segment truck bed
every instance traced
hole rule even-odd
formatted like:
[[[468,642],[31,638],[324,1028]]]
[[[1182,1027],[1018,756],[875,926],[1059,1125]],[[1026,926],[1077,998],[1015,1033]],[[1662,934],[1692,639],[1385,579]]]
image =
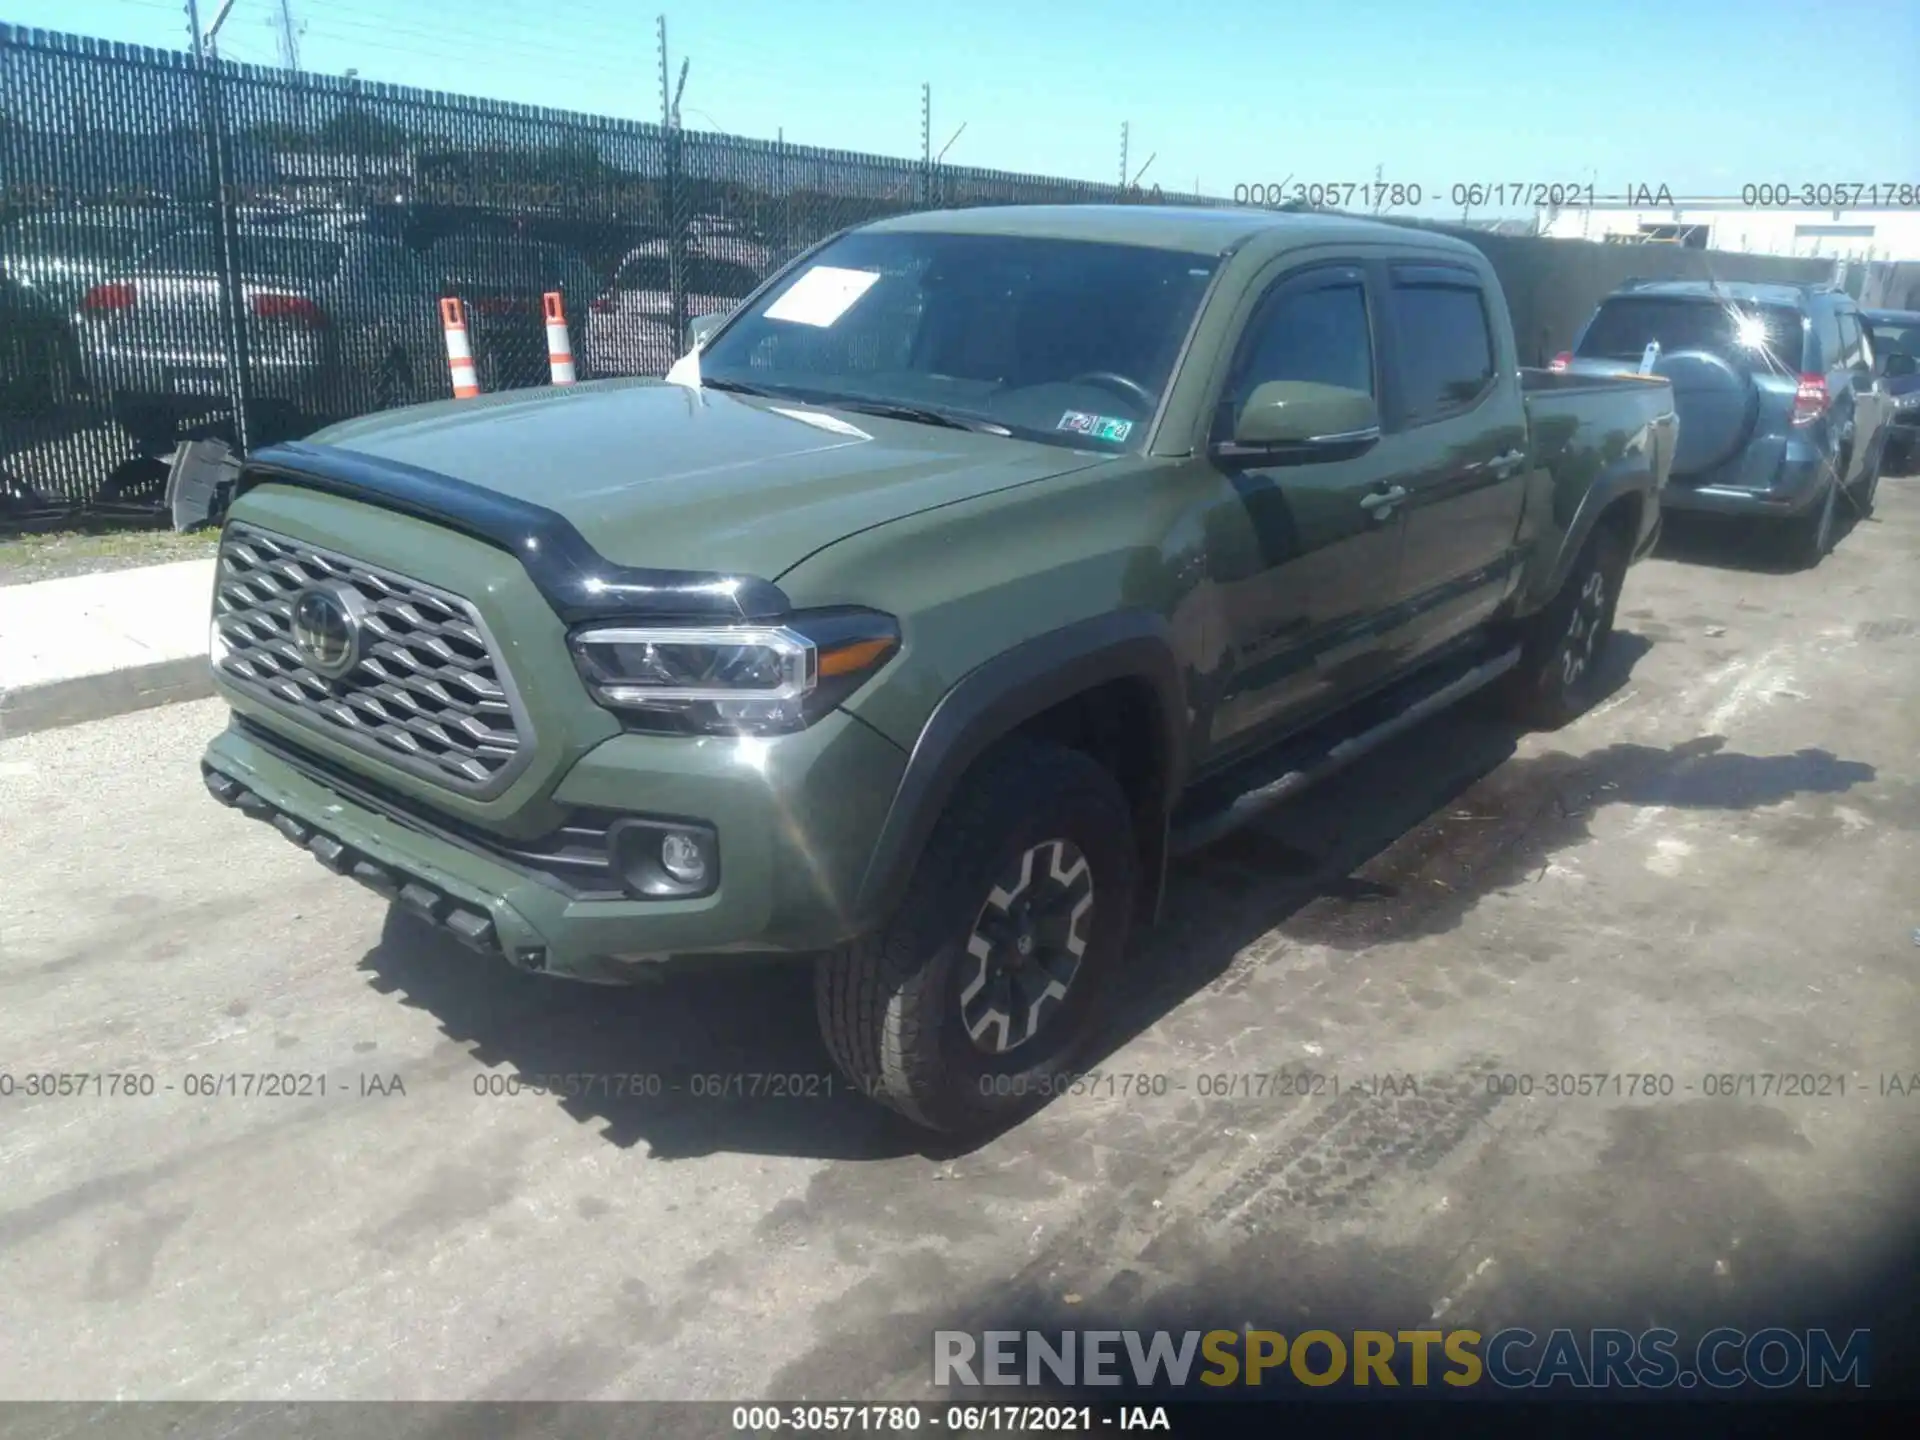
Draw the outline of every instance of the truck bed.
[[[1589,373],[1565,372],[1529,367],[1520,367],[1521,388],[1524,394],[1547,393],[1563,394],[1589,390],[1613,390],[1627,386],[1642,387],[1667,385],[1665,377],[1654,375],[1642,375],[1635,371],[1626,370],[1600,375]]]

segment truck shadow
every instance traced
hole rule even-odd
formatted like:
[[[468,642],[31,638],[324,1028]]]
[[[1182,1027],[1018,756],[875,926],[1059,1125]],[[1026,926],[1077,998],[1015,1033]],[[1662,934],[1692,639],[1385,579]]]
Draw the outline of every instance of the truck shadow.
[[[1521,731],[1471,705],[1431,720],[1292,806],[1176,865],[1159,927],[1137,932],[1096,1055],[1109,1055],[1199,991],[1217,984],[1263,938],[1349,950],[1454,928],[1483,897],[1535,876],[1558,852],[1585,842],[1593,812],[1608,803],[1744,810],[1804,794],[1837,794],[1874,779],[1874,768],[1817,751],[1762,757],[1731,752],[1713,735],[1669,747],[1626,745],[1514,758]],[[739,960],[629,990],[548,980],[489,964],[393,915],[362,965],[376,987],[426,1010],[503,1085],[570,1076],[552,1102],[622,1148],[643,1140],[654,1158],[675,1159],[728,1151],[838,1159],[949,1158],[983,1144],[956,1145],[910,1125],[849,1090],[835,1073],[816,1031],[809,970],[804,962]],[[1650,642],[1624,631],[1609,662],[1608,691],[1618,690]]]

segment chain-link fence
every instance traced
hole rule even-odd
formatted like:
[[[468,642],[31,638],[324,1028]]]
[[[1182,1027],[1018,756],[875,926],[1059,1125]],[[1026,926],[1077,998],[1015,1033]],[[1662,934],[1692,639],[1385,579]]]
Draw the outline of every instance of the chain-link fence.
[[[451,394],[438,301],[462,299],[481,388],[488,391],[549,382],[542,294],[561,292],[580,378],[663,373],[681,349],[687,318],[731,304],[797,251],[848,225],[902,211],[956,205],[1186,199],[1107,186],[779,144],[210,60],[0,25],[0,525],[89,508],[154,507],[165,477],[162,459],[182,439],[211,435],[253,447],[359,413]]]

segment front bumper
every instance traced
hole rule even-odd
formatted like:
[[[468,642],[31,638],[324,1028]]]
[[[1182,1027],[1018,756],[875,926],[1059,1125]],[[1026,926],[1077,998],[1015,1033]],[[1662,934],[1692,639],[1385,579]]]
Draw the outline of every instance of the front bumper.
[[[692,899],[646,899],[582,893],[536,868],[514,863],[499,848],[467,842],[415,804],[414,813],[364,802],[325,774],[237,722],[212,741],[202,762],[214,798],[272,826],[328,866],[410,909],[469,947],[530,970],[584,980],[637,980],[650,965],[685,956],[749,953],[808,953],[836,945],[867,927],[853,903],[904,767],[906,754],[867,725],[838,711],[802,733],[762,742],[621,734],[587,751],[552,796],[558,806],[702,820],[718,833],[720,880],[712,894]]]

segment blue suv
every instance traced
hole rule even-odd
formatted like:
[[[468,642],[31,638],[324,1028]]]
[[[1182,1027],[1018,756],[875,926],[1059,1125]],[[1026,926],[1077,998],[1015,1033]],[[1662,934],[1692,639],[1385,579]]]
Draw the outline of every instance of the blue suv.
[[[1702,281],[1631,282],[1604,300],[1582,330],[1572,351],[1555,358],[1551,369],[1596,375],[1634,369],[1665,376],[1672,384],[1679,427],[1672,474],[1662,498],[1663,510],[1769,517],[1777,523],[1798,565],[1814,566],[1830,547],[1842,504],[1863,515],[1872,510],[1892,404],[1876,373],[1870,334],[1853,299],[1838,287]]]

